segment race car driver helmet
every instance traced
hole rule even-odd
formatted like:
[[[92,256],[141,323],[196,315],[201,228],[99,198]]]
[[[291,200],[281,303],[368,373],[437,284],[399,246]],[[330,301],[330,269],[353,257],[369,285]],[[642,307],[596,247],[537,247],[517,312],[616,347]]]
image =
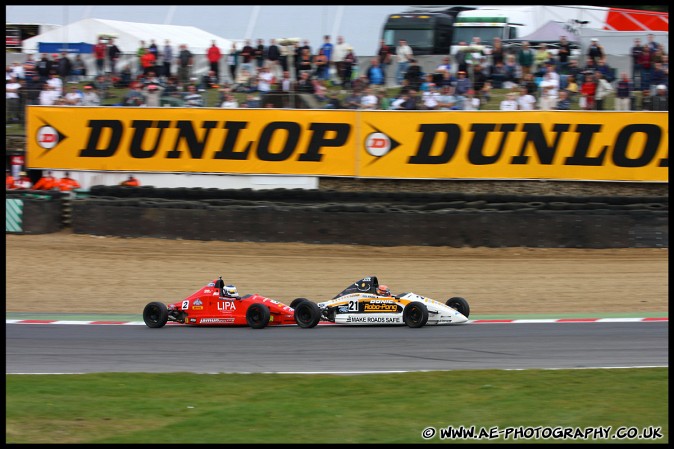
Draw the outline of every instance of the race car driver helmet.
[[[223,296],[230,297],[239,297],[239,295],[237,289],[234,285],[228,284],[230,285],[225,285],[223,288]]]
[[[381,284],[383,285],[379,285],[376,290],[376,293],[381,296],[391,296],[391,294],[390,290],[388,286]]]

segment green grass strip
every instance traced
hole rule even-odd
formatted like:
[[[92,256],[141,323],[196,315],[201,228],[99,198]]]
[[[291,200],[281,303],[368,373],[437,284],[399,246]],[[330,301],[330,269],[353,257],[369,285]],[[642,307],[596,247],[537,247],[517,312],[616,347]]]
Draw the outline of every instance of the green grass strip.
[[[537,370],[510,371],[490,370],[354,375],[218,374],[136,374],[118,373],[67,375],[6,375],[6,443],[68,443],[335,443],[560,442],[564,443],[613,442],[668,443],[668,368],[644,368],[637,369]],[[461,425],[504,429],[509,426],[537,426],[568,429],[611,426],[611,436],[621,427],[640,432],[658,430],[662,438],[620,440],[595,438],[572,440],[519,439],[475,440],[441,440],[438,434],[426,441],[420,435],[425,428],[444,429]]]

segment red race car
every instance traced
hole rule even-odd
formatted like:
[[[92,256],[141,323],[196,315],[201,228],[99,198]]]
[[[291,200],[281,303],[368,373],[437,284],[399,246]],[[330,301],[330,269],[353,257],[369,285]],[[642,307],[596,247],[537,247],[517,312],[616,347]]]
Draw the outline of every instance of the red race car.
[[[169,322],[191,325],[203,326],[246,325],[258,330],[269,325],[284,325],[297,324],[304,328],[316,327],[321,317],[320,310],[316,304],[310,301],[303,301],[293,308],[273,299],[256,294],[240,296],[235,286],[231,285],[225,285],[221,276],[183,300],[167,306],[160,302],[151,302],[146,305],[143,311],[143,319],[146,325],[151,328],[161,328]]]

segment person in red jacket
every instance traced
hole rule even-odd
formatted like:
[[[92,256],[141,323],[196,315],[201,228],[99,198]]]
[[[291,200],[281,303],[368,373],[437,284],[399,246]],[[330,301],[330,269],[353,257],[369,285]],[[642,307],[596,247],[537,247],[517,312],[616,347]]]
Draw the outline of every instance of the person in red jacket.
[[[15,188],[15,180],[11,173],[10,169],[6,169],[6,190],[11,190]]]
[[[28,190],[32,189],[32,182],[30,178],[25,171],[21,171],[20,174],[19,178],[15,181],[15,184],[14,189],[19,190]]]
[[[62,177],[58,186],[61,191],[72,191],[70,190],[81,188],[81,186],[79,182],[74,179],[71,178],[69,172],[66,172],[64,177],[63,178]]]
[[[33,190],[49,190],[58,189],[59,185],[59,180],[53,176],[51,171],[48,171],[45,176],[39,179],[35,185],[33,186]]]
[[[207,56],[210,66],[210,70],[215,71],[215,76],[219,84],[220,78],[220,70],[219,72],[220,60],[222,55],[220,49],[216,45],[216,41],[213,39],[211,47],[208,48]]]

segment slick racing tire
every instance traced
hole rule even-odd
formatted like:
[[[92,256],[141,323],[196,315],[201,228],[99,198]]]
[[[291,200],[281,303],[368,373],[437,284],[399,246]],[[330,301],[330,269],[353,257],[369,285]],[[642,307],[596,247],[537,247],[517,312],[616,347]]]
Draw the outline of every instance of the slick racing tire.
[[[168,309],[163,303],[159,302],[149,302],[145,307],[143,311],[143,319],[146,325],[151,328],[161,328],[167,323],[168,319]]]
[[[468,318],[470,313],[470,309],[468,303],[464,298],[460,297],[452,297],[446,301],[446,305],[456,310],[467,318]]]
[[[298,307],[297,306],[302,302],[307,301],[309,300],[305,298],[296,298],[291,302],[290,307],[294,309]]]
[[[300,327],[305,328],[314,328],[319,322],[321,317],[321,313],[319,308],[313,301],[305,300],[298,303],[295,308],[294,315],[295,320]]]
[[[265,304],[255,303],[250,306],[246,312],[246,319],[247,323],[251,328],[256,329],[261,329],[267,326],[270,320],[270,310]]]
[[[403,320],[405,324],[411,328],[418,328],[422,327],[427,323],[429,316],[428,310],[424,303],[414,301],[408,304],[405,308],[403,312]]]

